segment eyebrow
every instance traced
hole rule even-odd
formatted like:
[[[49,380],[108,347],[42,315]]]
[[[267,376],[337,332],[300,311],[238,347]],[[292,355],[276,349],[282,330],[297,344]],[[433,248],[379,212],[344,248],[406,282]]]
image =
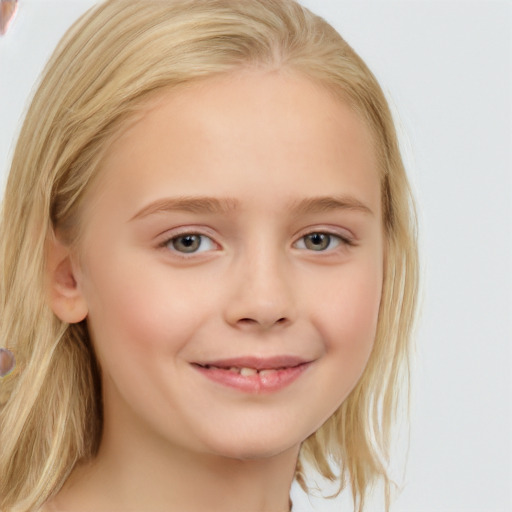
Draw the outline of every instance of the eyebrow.
[[[182,211],[201,214],[226,214],[235,211],[238,207],[238,200],[230,198],[220,198],[197,196],[186,197],[164,198],[153,202],[143,208],[134,215],[131,220],[143,218],[153,214],[177,211]]]
[[[292,203],[292,211],[296,214],[308,214],[321,213],[334,210],[352,210],[371,215],[373,215],[372,210],[366,205],[358,199],[352,196],[346,195],[341,196],[325,196],[306,198]]]
[[[187,197],[165,198],[153,202],[143,208],[134,215],[130,220],[141,219],[153,214],[170,212],[175,211],[182,211],[199,214],[228,214],[237,211],[240,206],[239,200],[232,198],[220,198],[201,196],[185,196]],[[362,202],[356,198],[351,196],[321,196],[317,197],[306,198],[296,201],[290,202],[290,209],[294,215],[321,213],[334,210],[352,210],[367,214],[373,215],[372,210]]]

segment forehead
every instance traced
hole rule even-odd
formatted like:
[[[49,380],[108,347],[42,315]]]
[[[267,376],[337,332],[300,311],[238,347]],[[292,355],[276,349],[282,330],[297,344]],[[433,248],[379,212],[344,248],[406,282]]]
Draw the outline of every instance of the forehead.
[[[249,195],[264,183],[270,197],[272,191],[288,189],[292,196],[294,188],[302,186],[302,194],[310,186],[325,196],[334,181],[344,184],[347,193],[357,192],[349,189],[364,189],[368,200],[379,207],[380,189],[376,158],[371,133],[359,116],[346,104],[318,84],[304,77],[280,71],[247,70],[204,80],[175,90],[163,90],[154,96],[138,118],[125,127],[108,150],[102,166],[100,182],[136,183],[137,196],[156,194],[159,180],[162,187],[183,195],[210,195],[213,183],[220,195]]]

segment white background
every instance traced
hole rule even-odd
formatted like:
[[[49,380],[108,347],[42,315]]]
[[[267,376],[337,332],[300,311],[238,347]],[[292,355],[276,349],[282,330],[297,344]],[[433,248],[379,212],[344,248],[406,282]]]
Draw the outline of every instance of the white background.
[[[392,512],[512,512],[511,382],[512,298],[512,126],[511,60],[512,4],[505,1],[370,1],[304,0],[304,4],[330,21],[365,60],[377,76],[393,106],[401,132],[404,155],[419,207],[423,268],[422,317],[418,328],[409,461],[402,494],[395,504]],[[20,11],[9,33],[0,39],[0,180],[5,180],[15,138],[29,96],[41,68],[64,31],[79,14],[96,2],[92,0],[20,0]],[[350,511],[346,499],[310,501],[295,490],[295,503],[298,510]],[[374,512],[380,512],[382,507],[374,504]]]

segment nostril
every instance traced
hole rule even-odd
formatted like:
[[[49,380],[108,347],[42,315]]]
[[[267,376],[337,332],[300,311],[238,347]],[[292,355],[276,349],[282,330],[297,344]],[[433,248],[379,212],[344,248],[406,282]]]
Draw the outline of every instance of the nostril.
[[[282,325],[287,322],[287,318],[283,317],[276,320],[272,320],[268,322],[261,320],[254,319],[249,317],[241,318],[237,321],[238,325],[244,325],[248,326],[259,325],[266,328],[270,327],[273,325]]]
[[[253,324],[257,323],[257,321],[253,319],[249,318],[240,318],[238,322],[242,324]]]

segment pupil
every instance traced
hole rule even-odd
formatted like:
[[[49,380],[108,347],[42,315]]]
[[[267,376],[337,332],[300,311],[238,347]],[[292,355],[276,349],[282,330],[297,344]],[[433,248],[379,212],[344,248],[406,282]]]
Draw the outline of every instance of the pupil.
[[[330,236],[322,233],[314,233],[307,236],[306,241],[306,245],[309,249],[316,250],[322,250],[328,247],[330,241]]]
[[[200,237],[197,235],[186,235],[173,240],[173,247],[177,250],[183,252],[193,252],[199,248],[200,242]]]
[[[187,236],[182,239],[183,246],[189,247],[193,245],[194,243],[194,238],[191,236]]]

